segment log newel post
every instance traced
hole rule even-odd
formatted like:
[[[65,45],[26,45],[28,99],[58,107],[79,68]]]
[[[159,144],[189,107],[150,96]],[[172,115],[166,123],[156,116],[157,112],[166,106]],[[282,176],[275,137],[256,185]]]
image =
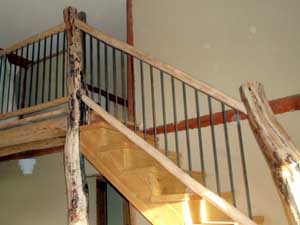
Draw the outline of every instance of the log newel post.
[[[80,117],[81,113],[80,106],[80,93],[82,93],[84,89],[82,81],[83,74],[82,65],[82,49],[81,34],[74,24],[74,20],[78,17],[76,8],[68,7],[64,9],[64,19],[66,26],[68,45],[67,77],[68,91],[70,97],[69,102],[70,115],[69,118],[64,151],[64,157],[65,173],[67,193],[68,209],[68,217],[70,225],[88,225],[88,205],[86,196],[83,189],[82,174],[80,166],[80,124],[81,120]]]
[[[300,194],[300,153],[284,129],[277,120],[269,104],[264,91],[263,85],[256,83],[247,83],[242,85],[240,89],[242,99],[245,104],[248,114],[248,120],[249,122],[255,137],[269,165],[273,179],[281,199],[290,225],[299,225]]]

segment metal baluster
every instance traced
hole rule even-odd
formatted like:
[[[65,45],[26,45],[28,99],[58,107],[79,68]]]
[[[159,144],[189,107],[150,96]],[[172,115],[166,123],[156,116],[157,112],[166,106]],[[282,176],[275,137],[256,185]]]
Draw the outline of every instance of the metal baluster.
[[[105,82],[106,98],[106,109],[109,113],[110,112],[109,91],[109,85],[108,68],[108,51],[107,46],[108,45],[104,44],[105,50],[104,48],[105,60]]]
[[[62,67],[62,97],[65,96],[65,85],[66,81],[65,83],[66,78],[65,67],[65,60],[66,44],[66,31],[64,31],[63,38],[63,52]]]
[[[6,77],[7,63],[7,59],[5,56],[4,61],[4,66],[3,79],[2,94],[2,100],[1,113],[5,112],[4,111],[4,107],[5,93],[5,87]]]
[[[144,94],[145,96],[144,89],[144,74],[143,67],[143,63],[140,59],[140,67],[141,83],[141,87],[142,103],[142,107],[143,121],[143,125],[144,139],[146,140],[147,131],[146,130],[146,118],[145,103]]]
[[[18,89],[17,104],[17,109],[21,108],[20,107],[21,92],[22,76],[23,75],[22,72],[22,67],[20,67],[19,78],[18,85]],[[22,47],[21,50],[21,57],[23,57],[24,47]],[[1,68],[0,70],[1,72]]]
[[[210,125],[211,129],[212,143],[213,151],[214,161],[215,171],[216,179],[217,191],[219,195],[221,193],[220,182],[219,172],[218,163],[217,151],[216,144],[215,134],[214,125],[214,117],[212,109],[212,103],[211,98],[212,97],[208,96],[208,102],[210,118]]]
[[[13,84],[13,88],[12,92],[13,90],[12,103],[12,111],[14,111],[14,108],[16,95],[15,93],[17,90],[16,85],[17,87],[16,83],[17,85],[16,81],[17,77],[16,71],[17,67],[18,66],[14,65],[14,75]],[[17,49],[15,53],[17,55],[18,55],[19,49]],[[17,109],[17,105],[16,103],[16,107]]]
[[[237,121],[237,125],[239,141],[241,158],[243,174],[245,187],[247,201],[248,215],[252,220],[253,217],[251,203],[250,193],[248,179],[246,164],[243,141],[242,132],[240,121],[240,113],[238,112],[236,112]]]
[[[178,132],[177,115],[176,97],[175,94],[175,82],[174,77],[171,77],[171,84],[172,92],[173,110],[173,118],[175,129],[174,135],[175,137],[175,144],[176,156],[177,164],[180,168],[181,167],[180,156],[179,149]]]
[[[58,97],[58,76],[59,60],[59,44],[60,36],[60,32],[58,32],[56,36],[57,37],[56,42],[56,79],[55,94],[55,99],[59,98]]]
[[[9,103],[10,99],[11,85],[12,82],[11,81],[13,77],[12,74],[12,64],[10,63],[9,75],[8,80],[8,86],[7,97],[8,95],[7,102],[7,112],[9,112]]]
[[[93,81],[94,81],[93,77],[94,73],[93,68],[93,38],[90,34],[89,36],[90,50],[90,77],[91,93],[91,97],[94,101],[94,88]]]
[[[200,155],[201,169],[201,173],[204,174],[203,179],[203,183],[206,187],[206,183],[205,172],[206,172],[205,165],[204,155],[203,146],[202,134],[201,127],[201,115],[199,101],[199,94],[197,90],[195,88],[196,109],[197,117],[198,136],[198,139]]]
[[[125,91],[126,93],[125,88],[125,63],[124,54],[125,53],[121,52],[121,74],[122,90],[122,98],[124,99],[123,112],[123,116],[125,123],[126,126],[128,121],[127,115],[127,113],[128,101],[126,100],[127,98],[125,96]],[[127,101],[127,105],[126,103]]]
[[[225,141],[227,157],[227,162],[228,166],[229,174],[230,187],[233,199],[233,205],[236,206],[236,202],[235,191],[233,177],[233,172],[231,158],[231,152],[230,148],[228,132],[227,121],[227,117],[225,109],[225,104],[221,102],[222,110],[224,125],[224,129]]]
[[[113,50],[113,91],[115,96],[114,109],[114,113],[116,118],[118,118],[118,113],[117,96],[117,80],[116,63],[116,51],[114,47]]]
[[[135,88],[135,79],[134,64],[134,57],[130,56],[128,57],[131,57],[132,61],[132,71],[131,69],[132,75],[132,83],[133,81],[132,88],[133,88],[132,91],[133,107],[134,108],[133,113],[134,126],[134,130],[135,132],[137,131],[137,127],[136,112],[136,103]]]
[[[98,94],[98,100],[100,107],[101,105],[101,65],[100,50],[100,46],[101,48],[99,40],[97,38],[97,76],[98,74],[97,79],[97,85],[99,89]]]
[[[34,63],[35,47],[35,41],[32,45],[32,50],[31,63],[32,61],[31,68],[30,82],[29,91],[29,105],[27,106],[31,106],[32,94],[32,87],[33,79]]]
[[[42,94],[41,96],[42,100],[42,104],[45,100],[44,98],[45,94],[45,84],[46,68],[46,60],[47,54],[46,56],[47,48],[47,37],[45,37],[44,40],[44,45],[43,60],[43,68],[42,83]]]
[[[167,133],[166,124],[166,120],[165,99],[164,81],[164,75],[163,71],[160,71],[161,86],[162,100],[162,106],[163,120],[164,132],[165,148],[165,153],[168,157],[168,142]]]
[[[183,93],[184,109],[185,121],[186,139],[187,145],[188,163],[189,173],[191,177],[192,175],[192,164],[191,157],[190,140],[189,132],[188,115],[187,105],[186,92],[186,87],[185,83],[182,83]]]
[[[4,71],[2,74],[2,67],[4,67],[3,64],[4,64],[6,59],[5,60],[5,56],[1,56],[0,61],[0,83],[1,85],[1,80],[4,80],[4,75],[5,77]],[[1,100],[1,104],[2,106],[2,102],[4,101],[4,96],[2,93]],[[1,108],[1,112],[2,114],[2,110]]]
[[[156,119],[156,115],[155,98],[154,87],[153,72],[153,68],[150,64],[150,75],[151,89],[152,111],[153,128],[154,132],[153,131],[154,135],[155,145],[156,149],[158,146],[157,146],[158,144],[156,140],[157,140],[157,136]]]
[[[52,56],[53,40],[53,35],[51,35],[50,40],[50,47],[49,58],[50,56],[49,61],[49,80],[48,89],[49,87],[48,92],[48,101],[52,100],[51,99],[51,91],[52,93],[51,87],[52,89],[51,85],[52,81],[51,82],[52,78]]]
[[[25,72],[23,80],[22,96],[21,103],[21,108],[24,108],[25,106],[26,94],[27,84],[26,86],[27,82],[27,75],[28,69],[29,59],[28,61],[29,53],[29,44],[27,44],[26,49],[26,65]],[[30,66],[32,66],[32,61],[31,64]]]
[[[39,40],[38,45],[37,61],[35,62],[37,62],[36,77],[36,83],[35,98],[35,105],[37,105],[38,97],[39,81],[39,72],[40,56],[40,50],[41,40]]]

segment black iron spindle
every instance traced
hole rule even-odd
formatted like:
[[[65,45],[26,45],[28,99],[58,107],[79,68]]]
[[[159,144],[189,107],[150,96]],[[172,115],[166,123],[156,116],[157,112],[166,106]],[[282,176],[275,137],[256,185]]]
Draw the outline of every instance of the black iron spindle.
[[[246,194],[247,204],[248,212],[248,216],[252,219],[253,217],[251,203],[250,192],[248,180],[248,176],[247,172],[245,155],[243,141],[241,125],[240,120],[240,114],[237,110],[236,114],[237,120],[237,125],[239,141],[240,149],[241,159],[243,174],[245,188]]]
[[[184,108],[185,124],[186,138],[188,161],[188,167],[190,176],[192,176],[192,167],[191,152],[190,143],[189,128],[188,115],[187,102],[186,91],[186,87],[185,83],[182,83],[183,93]]]
[[[215,135],[214,124],[214,117],[212,107],[212,101],[210,96],[208,96],[208,103],[209,109],[210,121],[211,135],[212,139],[213,155],[214,159],[215,173],[216,179],[217,193],[220,194],[221,192],[220,183],[218,159],[216,143]]]
[[[153,128],[154,139],[155,141],[155,147],[159,147],[157,145],[157,136],[156,119],[156,115],[155,98],[154,85],[153,72],[153,68],[150,64],[150,80],[151,84],[150,82],[151,88],[151,95],[152,111]]]
[[[44,40],[43,61],[43,67],[42,82],[42,88],[41,99],[42,99],[41,101],[42,103],[46,100],[44,99],[45,93],[45,81],[46,77],[45,79],[46,73],[46,60],[47,54],[46,56],[47,48],[47,37],[45,37]]]
[[[56,75],[55,82],[56,80],[55,85],[56,85],[55,88],[55,99],[59,98],[58,97],[58,84],[59,84],[58,80],[58,76],[59,60],[59,52],[60,36],[60,32],[58,32],[56,36]]]
[[[40,52],[41,40],[39,40],[38,45],[37,59],[36,62],[37,66],[36,71],[36,82],[35,97],[35,105],[37,105],[38,99],[39,92],[38,94],[39,86],[39,72],[40,56]],[[42,91],[43,93],[43,90]]]
[[[201,173],[204,174],[203,179],[203,183],[206,187],[206,180],[205,175],[206,171],[205,164],[204,156],[203,145],[202,133],[201,126],[201,115],[199,101],[199,93],[195,88],[195,94],[196,106],[197,120],[198,136],[198,140],[200,156],[201,169]]]
[[[32,94],[33,78],[34,65],[35,59],[34,57],[35,53],[35,41],[32,45],[32,49],[31,62],[32,62],[31,65],[30,83],[29,86],[30,84],[29,89],[29,105],[27,106],[31,106]]]
[[[144,139],[146,139],[147,132],[146,129],[147,125],[146,127],[146,117],[145,102],[145,98],[144,94],[145,96],[144,89],[144,74],[143,67],[143,63],[140,59],[140,68],[141,84],[141,89],[142,105],[143,123],[143,127]]]
[[[27,82],[27,78],[29,63],[29,58],[28,60],[29,54],[29,46],[31,45],[27,44],[26,49],[26,65],[23,81],[22,93],[21,104],[21,108],[24,108],[25,106],[26,96]],[[32,66],[32,61],[31,64],[30,66]]]
[[[227,116],[225,108],[225,104],[223,103],[221,103],[222,108],[223,120],[224,128],[225,142],[227,157],[228,170],[229,174],[230,187],[232,195],[233,201],[233,205],[236,206],[235,188],[234,187],[233,173],[231,157],[231,151],[229,141],[228,131],[227,122]]]
[[[3,98],[2,100],[1,113],[5,112],[4,111],[4,106],[5,96],[6,98],[5,93],[5,85],[6,79],[7,63],[7,59],[5,56],[4,61],[4,67],[3,78],[2,93],[2,98]]]
[[[16,83],[17,75],[16,73],[17,65],[14,65],[13,81],[12,98],[12,102],[11,111],[14,111],[15,105],[15,101],[17,88],[15,87],[17,86]],[[15,53],[17,55],[18,55],[19,49],[17,49]]]
[[[65,67],[65,62],[66,54],[65,56],[66,50],[66,31],[64,31],[63,36],[63,51],[62,66],[62,97],[65,96],[65,87],[66,81],[65,83],[66,78]]]
[[[104,44],[104,52],[105,56],[104,57],[105,63],[104,67],[105,65],[105,82],[106,98],[106,109],[109,113],[110,112],[110,108],[109,91],[109,84],[108,67],[108,51],[107,46],[108,45]]]
[[[91,93],[91,97],[94,101],[94,79],[93,58],[93,38],[90,34],[89,36],[90,52],[90,56],[89,60],[90,60],[90,77]]]
[[[53,54],[52,56],[53,44],[53,35],[51,35],[50,39],[50,43],[49,58],[49,78],[48,83],[49,81],[48,86],[48,101],[52,100],[51,99],[52,87],[52,58]]]
[[[113,89],[115,101],[114,102],[114,113],[116,118],[118,118],[118,113],[117,96],[117,79],[116,62],[116,52],[115,48],[112,48],[113,52],[112,56],[113,64]]]
[[[177,113],[176,98],[175,93],[176,95],[175,88],[175,81],[173,76],[171,79],[172,96],[173,110],[173,118],[175,129],[174,136],[175,134],[175,144],[176,158],[177,164],[180,168],[181,166],[180,158],[179,147],[178,134]]]
[[[2,67],[4,67],[3,64],[4,64],[6,59],[5,56],[1,56],[0,61],[0,85],[2,80],[3,81],[4,79],[4,75],[5,77],[4,71],[2,74]],[[0,95],[1,99],[1,106],[3,103],[4,99],[4,95],[3,93],[1,97]],[[2,112],[2,106],[1,108],[1,114]]]
[[[9,71],[8,80],[8,84],[7,99],[7,103],[6,112],[9,112],[10,94],[11,96],[10,92],[11,94],[11,86],[12,82],[11,81],[13,80],[12,71],[12,65],[10,62],[9,67]]]
[[[125,122],[125,125],[127,125],[127,111],[128,103],[127,105],[128,101],[126,100],[127,98],[125,96],[125,63],[124,54],[125,53],[121,52],[121,74],[122,90],[122,97],[124,100],[124,104],[122,108],[123,112],[123,118]]]
[[[22,73],[23,69],[24,68],[20,67],[19,75],[18,88],[17,103],[17,109],[21,108],[20,107],[21,91],[22,77],[24,74]],[[20,52],[21,57],[23,57],[24,49],[24,47],[21,48],[21,54]]]
[[[101,82],[102,84],[101,79],[101,65],[100,48],[101,48],[99,40],[97,38],[97,85],[99,89],[98,90],[98,102],[101,107]]]
[[[165,101],[165,97],[164,80],[164,75],[163,71],[160,71],[161,86],[162,102],[162,106],[163,122],[164,130],[165,150],[165,154],[168,155],[168,140],[167,135],[166,118],[166,111],[165,106],[166,108]]]

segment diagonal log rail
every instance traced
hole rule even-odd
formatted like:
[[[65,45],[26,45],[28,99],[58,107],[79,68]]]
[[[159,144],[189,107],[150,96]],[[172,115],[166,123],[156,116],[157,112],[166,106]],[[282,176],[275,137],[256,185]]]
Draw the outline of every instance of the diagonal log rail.
[[[201,81],[194,78],[188,74],[172,66],[162,62],[154,57],[148,55],[134,47],[124,42],[118,40],[97,30],[91,26],[75,18],[75,25],[81,30],[97,38],[105,43],[118,49],[162,71],[196,89],[210,96],[215,99],[220,101],[233,108],[245,114],[248,114],[242,102],[231,97],[225,94],[219,90]]]
[[[188,187],[197,194],[204,198],[231,218],[236,222],[242,225],[253,225],[257,224],[249,218],[223,199],[202,185],[192,178],[178,167],[170,160],[163,154],[132,131],[116,119],[95,103],[92,99],[85,95],[82,95],[81,98],[84,103],[93,110],[97,113],[107,122],[111,125],[118,130],[131,141],[138,146],[157,161],[167,170],[178,179]]]
[[[253,131],[253,133],[269,165],[272,175],[274,181],[285,209],[290,225],[299,225],[300,223],[299,213],[300,205],[300,197],[299,193],[300,185],[300,153],[284,129],[277,120],[268,102],[262,85],[258,83],[247,83],[242,85],[240,89],[242,98],[248,112],[248,120]]]

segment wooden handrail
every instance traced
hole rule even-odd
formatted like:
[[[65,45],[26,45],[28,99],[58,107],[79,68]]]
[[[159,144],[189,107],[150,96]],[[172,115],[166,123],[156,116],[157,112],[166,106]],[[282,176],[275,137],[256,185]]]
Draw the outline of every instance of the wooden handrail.
[[[182,81],[192,87],[208,95],[245,114],[247,114],[246,110],[243,103],[225,94],[219,90],[210,86],[207,84],[194,78],[188,74],[172,66],[162,62],[154,57],[148,55],[134,47],[124,42],[120,41],[97,30],[91,26],[75,18],[75,24],[78,28],[87,33],[116,48],[121,50],[126,53],[135,57],[160,70],[172,76],[177,79]]]
[[[49,108],[67,103],[69,101],[69,97],[64,97],[55,100],[40,104],[30,107],[22,109],[12,112],[4,114],[0,114],[0,120],[4,120],[12,117],[21,116],[23,115],[32,113],[41,111]]]
[[[211,191],[195,180],[182,170],[178,167],[169,159],[155,148],[140,137],[134,132],[128,128],[116,119],[95,103],[92,99],[85,95],[81,96],[83,102],[97,113],[107,122],[122,133],[125,136],[135,144],[161,164],[164,168],[178,179],[193,191],[208,201],[227,215],[235,221],[242,225],[255,225],[256,223],[251,220],[237,209],[220,197]]]
[[[290,96],[269,101],[270,106],[274,114],[281,114],[298,110],[300,110],[300,94]],[[175,132],[176,128],[175,123],[169,123],[169,124],[158,126],[156,128],[156,134],[160,134],[165,132],[168,133]],[[218,125],[224,123],[224,119],[223,112],[217,112],[212,115],[213,117],[213,125]],[[228,123],[236,121],[236,110],[225,110],[226,116],[226,122]],[[211,125],[210,119],[210,115],[205,115],[200,117],[200,127],[207,127]],[[194,118],[188,119],[188,129],[194,129],[198,127],[198,117]],[[177,122],[177,131],[186,130],[186,120],[181,121]],[[147,129],[147,134],[154,134],[154,127]],[[240,120],[244,120],[247,119],[247,115],[240,113]]]
[[[258,83],[247,83],[242,85],[240,89],[242,98],[248,112],[248,120],[253,131],[253,133],[269,165],[274,181],[279,193],[289,220],[289,225],[299,225],[300,221],[299,215],[300,205],[299,191],[300,177],[300,152],[295,145],[285,130],[277,120],[268,102],[262,85]]]
[[[11,53],[20,48],[39,40],[44,39],[44,38],[65,30],[65,24],[63,23],[51,28],[46,31],[32,36],[26,39],[16,43],[13,45],[5,49],[1,50],[0,51],[0,56],[5,55]]]

